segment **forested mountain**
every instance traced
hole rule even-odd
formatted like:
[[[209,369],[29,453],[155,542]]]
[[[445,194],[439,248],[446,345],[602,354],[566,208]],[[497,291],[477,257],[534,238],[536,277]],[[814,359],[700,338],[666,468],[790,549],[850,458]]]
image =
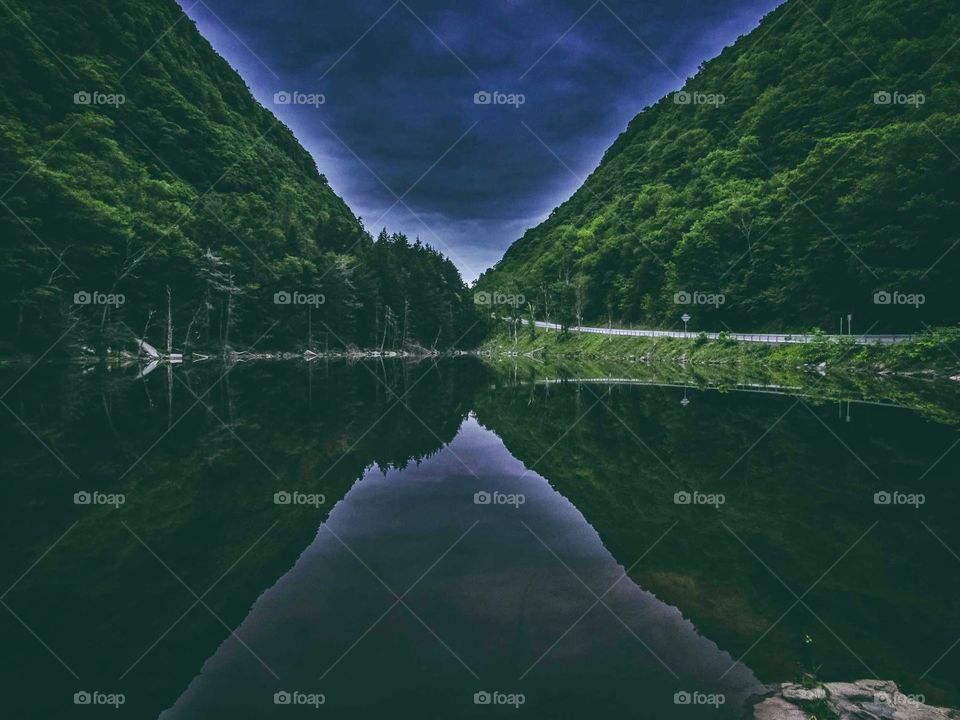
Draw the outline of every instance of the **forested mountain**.
[[[244,82],[213,49],[173,0],[7,0],[0,15],[0,351],[42,352],[72,327],[57,352],[81,344],[130,347],[131,331],[164,345],[169,295],[175,349],[234,347],[303,347],[307,342],[395,347],[411,343],[441,347],[469,341],[476,310],[456,268],[436,252],[397,234],[373,240],[286,127],[254,100]]]
[[[855,331],[916,329],[925,324],[955,324],[959,318],[953,285],[960,265],[960,127],[960,5],[953,0],[789,0],[764,18],[758,28],[705,64],[679,93],[665,97],[636,116],[580,189],[539,226],[528,231],[477,284],[482,291],[522,292],[538,314],[562,321],[622,321],[671,327],[685,311],[692,314],[691,329],[838,329],[838,317],[853,313]]]

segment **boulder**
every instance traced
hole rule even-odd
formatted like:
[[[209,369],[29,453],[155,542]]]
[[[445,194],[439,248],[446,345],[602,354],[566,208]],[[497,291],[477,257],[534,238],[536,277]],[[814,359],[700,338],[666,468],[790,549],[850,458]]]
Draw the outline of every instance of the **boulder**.
[[[807,688],[794,683],[782,683],[780,691],[780,695],[785,699],[794,703],[801,703],[807,701],[815,701],[827,697],[827,692],[823,687]]]
[[[807,703],[827,699],[836,716],[841,720],[960,720],[960,711],[926,705],[922,696],[910,696],[902,694],[894,682],[877,680],[861,680],[854,682],[832,682],[811,689],[795,683],[784,683],[770,688],[772,695],[753,707],[753,720],[809,720],[809,714],[802,708]]]
[[[754,720],[809,720],[809,716],[798,707],[779,697],[773,696],[754,706],[754,712],[753,716]]]

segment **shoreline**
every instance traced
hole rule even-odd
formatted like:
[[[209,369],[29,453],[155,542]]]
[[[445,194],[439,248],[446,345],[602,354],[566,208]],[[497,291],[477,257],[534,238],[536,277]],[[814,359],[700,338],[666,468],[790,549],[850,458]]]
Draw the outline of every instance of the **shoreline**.
[[[104,356],[90,355],[61,356],[48,359],[53,363],[93,366],[102,364],[128,367],[136,364],[147,365],[154,363],[161,365],[186,365],[227,360],[231,362],[262,361],[282,361],[297,360],[309,362],[320,359],[327,360],[400,359],[413,359],[418,360],[447,357],[477,356],[476,350],[453,350],[441,351],[419,350],[387,350],[369,349],[319,352],[307,351],[267,351],[257,352],[235,351],[227,352],[191,353],[185,357],[175,354],[173,359],[163,355],[156,357],[126,352]],[[28,365],[39,362],[42,358],[31,355],[20,355],[0,356],[0,368]]]
[[[770,344],[741,342],[725,338],[719,339],[627,336],[551,331],[538,328],[532,332],[528,324],[513,331],[502,322],[477,351],[484,357],[526,357],[536,360],[605,361],[620,363],[666,363],[683,367],[702,366],[755,368],[764,371],[801,371],[823,374],[827,371],[882,376],[916,377],[949,381],[960,381],[960,328],[935,328],[918,335],[911,341],[892,344],[858,344],[853,340],[824,339],[816,342],[792,344]]]

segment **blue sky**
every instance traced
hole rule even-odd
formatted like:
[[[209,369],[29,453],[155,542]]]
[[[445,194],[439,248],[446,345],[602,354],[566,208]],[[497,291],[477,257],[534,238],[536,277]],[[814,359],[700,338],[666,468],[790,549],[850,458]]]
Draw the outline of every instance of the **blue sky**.
[[[680,86],[702,63],[751,30],[782,0],[490,0],[481,3],[446,0],[365,0],[361,2],[246,0],[178,0],[204,36],[244,78],[255,96],[293,130],[335,188],[374,235],[383,227],[418,237],[449,255],[469,282],[500,258],[506,248],[575,191],[634,114]],[[500,93],[488,105],[475,102],[477,92]],[[276,93],[298,93],[289,104],[277,103]]]

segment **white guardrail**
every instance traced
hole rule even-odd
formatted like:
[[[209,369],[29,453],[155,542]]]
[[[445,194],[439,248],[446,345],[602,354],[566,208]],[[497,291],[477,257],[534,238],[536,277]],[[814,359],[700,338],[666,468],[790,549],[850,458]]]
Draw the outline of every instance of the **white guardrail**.
[[[911,340],[915,336],[908,334],[890,334],[850,336],[831,335],[793,334],[736,333],[728,332],[725,337],[734,341],[770,344],[797,344],[810,343],[819,340],[835,340],[843,338],[852,339],[858,344],[879,344],[888,345]],[[575,332],[610,335],[649,337],[666,337],[686,339],[695,339],[702,334],[698,332],[643,330],[573,326],[568,329]],[[543,329],[559,331],[562,327],[558,324],[535,320],[535,326]],[[711,340],[719,339],[720,333],[709,333],[701,333]],[[529,320],[523,320],[524,325],[529,324]]]

